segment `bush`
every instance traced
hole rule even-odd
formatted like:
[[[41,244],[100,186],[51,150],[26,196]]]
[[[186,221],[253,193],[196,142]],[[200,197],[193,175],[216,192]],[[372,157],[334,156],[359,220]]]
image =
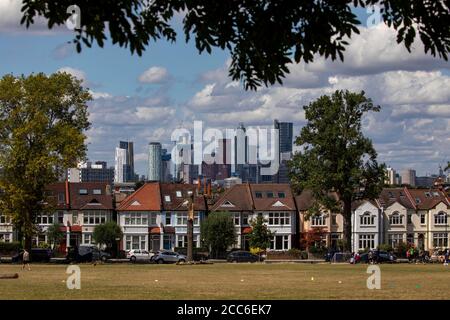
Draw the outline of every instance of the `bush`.
[[[304,260],[308,259],[308,254],[306,251],[302,251],[298,249],[291,249],[287,251],[268,251],[267,254],[267,259],[270,260],[270,259],[277,260],[295,260],[300,259]]]
[[[312,254],[325,254],[327,252],[327,248],[325,247],[321,247],[311,246],[308,251]]]
[[[49,249],[50,247],[51,246],[47,243],[45,242],[41,242],[38,244],[38,248],[45,249]]]
[[[21,243],[19,242],[0,242],[0,253],[5,254],[10,254],[10,253],[19,251],[21,248]]]
[[[378,246],[378,249],[381,251],[392,252],[393,250],[392,246],[388,244],[382,244]]]
[[[408,245],[406,243],[400,242],[395,249],[395,254],[399,257],[406,257],[406,253],[408,249]]]

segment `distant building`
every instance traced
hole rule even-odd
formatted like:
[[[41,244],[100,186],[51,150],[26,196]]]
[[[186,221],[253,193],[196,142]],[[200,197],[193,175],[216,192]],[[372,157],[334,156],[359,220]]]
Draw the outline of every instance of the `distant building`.
[[[149,142],[148,159],[148,181],[161,181],[162,179],[162,147],[160,143],[158,142],[151,142],[150,144]]]
[[[231,178],[226,178],[224,181],[224,188],[229,189],[235,185],[242,184],[242,179],[238,177],[229,177]]]
[[[412,169],[405,169],[407,170],[403,170],[401,174],[402,184],[408,185],[414,187],[416,184],[416,171]]]
[[[108,184],[112,184],[114,180],[114,167],[107,167],[107,162],[103,161],[97,161],[94,163],[90,162],[80,163],[78,164],[77,168],[72,168],[68,169],[67,174],[67,180],[72,183],[85,182],[107,182]]]
[[[397,180],[396,177],[396,172],[393,168],[389,167],[386,169],[387,173],[387,177],[385,183],[385,184],[390,185],[396,185]]]
[[[115,174],[114,181],[118,183],[129,182],[133,182],[137,179],[134,170],[134,151],[133,142],[128,142],[120,141],[115,153]]]
[[[424,176],[422,177],[416,177],[416,186],[425,188],[429,188],[433,187],[435,180],[439,177],[435,176]]]
[[[173,178],[171,172],[172,161],[171,160],[171,154],[167,152],[167,149],[162,149],[161,160],[161,167],[162,165],[161,171],[162,177],[162,182],[172,182]]]
[[[293,150],[293,123],[289,122],[279,122],[278,120],[274,120],[274,128],[279,130],[279,147],[280,153],[292,152]]]

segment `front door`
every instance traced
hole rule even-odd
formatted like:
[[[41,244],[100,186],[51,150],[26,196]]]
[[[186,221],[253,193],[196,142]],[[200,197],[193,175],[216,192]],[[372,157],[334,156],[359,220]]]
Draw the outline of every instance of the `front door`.
[[[156,252],[160,250],[160,235],[151,235],[150,242],[150,246],[149,250],[153,252]]]
[[[70,236],[70,247],[78,247],[80,244],[81,234],[79,233],[71,233]]]

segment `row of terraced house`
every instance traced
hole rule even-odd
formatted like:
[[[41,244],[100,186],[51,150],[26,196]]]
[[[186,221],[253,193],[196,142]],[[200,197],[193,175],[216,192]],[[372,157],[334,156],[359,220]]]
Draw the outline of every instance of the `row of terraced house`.
[[[274,234],[270,247],[271,250],[287,250],[303,246],[308,235],[316,234],[315,245],[337,247],[343,235],[343,218],[341,214],[323,210],[320,214],[306,218],[314,200],[310,192],[306,191],[299,195],[294,195],[288,184],[244,184],[236,185],[220,193],[211,194],[211,188],[203,189],[200,185],[182,184],[147,183],[120,202],[116,201],[117,190],[104,183],[64,183],[52,184],[48,189],[48,195],[56,209],[54,213],[39,215],[37,221],[41,231],[34,239],[35,245],[49,240],[46,234],[47,228],[54,223],[59,223],[66,236],[59,247],[64,251],[67,247],[94,243],[92,236],[95,226],[112,220],[117,221],[123,231],[123,238],[119,241],[122,250],[136,249],[156,251],[161,250],[173,250],[187,245],[187,225],[189,201],[193,196],[194,202],[194,245],[200,248],[200,223],[210,212],[227,211],[233,219],[237,235],[236,248],[249,249],[248,236],[252,230],[250,222],[259,215],[263,216],[267,222],[268,227]],[[450,211],[450,200],[443,190],[431,189],[412,189],[406,188],[385,188],[378,199],[354,202],[352,208],[352,250],[357,251],[368,248],[374,249],[381,244],[389,244],[395,247],[401,242],[412,244],[419,248],[430,250],[447,247],[450,230],[448,218]],[[13,241],[16,236],[10,220],[0,213],[0,241]]]

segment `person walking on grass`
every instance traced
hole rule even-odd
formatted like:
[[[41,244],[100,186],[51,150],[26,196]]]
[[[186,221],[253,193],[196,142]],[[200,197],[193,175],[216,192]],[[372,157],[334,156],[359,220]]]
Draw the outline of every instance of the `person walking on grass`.
[[[450,251],[448,248],[445,252],[444,259],[444,266],[448,266]]]
[[[31,271],[30,262],[30,256],[29,252],[25,249],[24,250],[22,260],[22,270],[24,270],[26,266],[30,272]]]

